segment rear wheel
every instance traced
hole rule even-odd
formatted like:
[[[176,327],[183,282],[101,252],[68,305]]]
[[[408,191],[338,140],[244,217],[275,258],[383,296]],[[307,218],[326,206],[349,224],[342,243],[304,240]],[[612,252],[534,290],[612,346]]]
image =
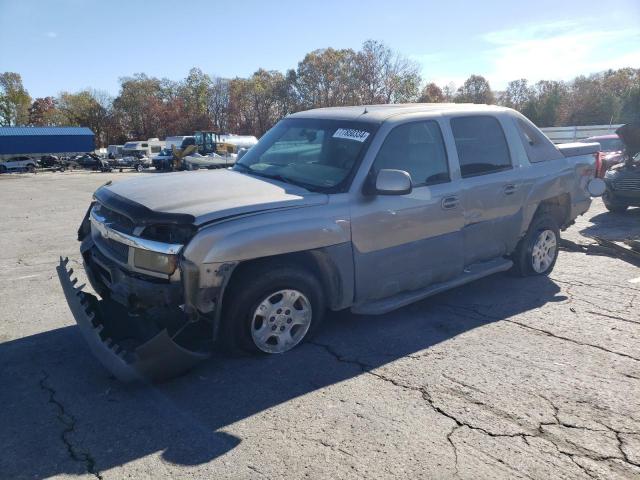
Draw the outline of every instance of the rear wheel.
[[[138,164],[135,169],[137,170],[135,171],[142,172],[143,170],[143,166],[142,164]]]
[[[521,276],[547,275],[553,270],[558,256],[560,239],[559,228],[553,215],[546,212],[539,212],[533,219],[526,234],[519,243],[513,255],[514,267],[514,272]]]
[[[26,168],[29,173],[34,173],[35,171],[35,166],[31,164],[28,164]]]
[[[296,267],[279,264],[268,264],[240,275],[234,282],[224,300],[222,325],[220,341],[229,349],[233,351],[241,350],[274,354],[283,353],[295,347],[311,336],[316,331],[324,316],[325,304],[322,288],[319,282],[312,273]]]

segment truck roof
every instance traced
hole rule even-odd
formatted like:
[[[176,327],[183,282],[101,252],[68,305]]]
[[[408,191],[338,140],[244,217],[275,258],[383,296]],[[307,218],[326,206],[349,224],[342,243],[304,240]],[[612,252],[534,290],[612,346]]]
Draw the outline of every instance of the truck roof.
[[[391,117],[406,114],[425,112],[444,113],[495,112],[509,110],[509,109],[493,105],[456,103],[406,103],[403,104],[367,105],[353,106],[331,107],[319,108],[291,114],[286,118],[317,118],[343,120],[353,120],[376,123],[381,123]]]

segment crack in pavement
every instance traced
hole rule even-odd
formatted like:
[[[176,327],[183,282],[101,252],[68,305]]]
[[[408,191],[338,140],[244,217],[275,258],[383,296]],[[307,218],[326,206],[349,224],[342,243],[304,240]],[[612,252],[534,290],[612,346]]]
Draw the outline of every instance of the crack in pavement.
[[[56,390],[48,385],[47,381],[50,375],[44,370],[42,372],[43,375],[39,382],[40,389],[48,394],[48,403],[54,405],[57,411],[56,416],[58,420],[64,427],[60,437],[67,450],[70,458],[77,462],[81,462],[85,464],[86,471],[101,480],[104,478],[96,467],[96,462],[89,452],[82,452],[77,449],[69,438],[69,434],[75,431],[76,419],[71,414],[67,413],[65,407],[60,401],[56,399]]]
[[[468,306],[470,307],[448,304],[441,304],[440,306],[449,308],[452,310],[460,310],[474,314],[482,318],[493,321],[502,321],[510,323],[557,339],[567,341],[577,345],[591,347],[612,354],[621,356],[635,361],[640,362],[640,359],[624,353],[613,350],[611,350],[599,345],[584,342],[571,338],[556,334],[548,330],[536,327],[520,322],[506,318],[494,316],[482,312],[475,306]]]
[[[538,438],[549,443],[562,455],[566,457],[583,472],[590,477],[595,478],[588,469],[576,461],[576,458],[586,458],[598,462],[613,460],[621,460],[631,466],[640,467],[640,464],[631,461],[624,450],[624,440],[621,436],[623,432],[619,432],[607,425],[602,424],[605,429],[594,429],[564,422],[559,419],[560,409],[549,399],[538,394],[540,398],[544,399],[552,407],[554,422],[540,422],[535,430],[536,433],[498,433],[490,431],[485,428],[463,421],[440,406],[436,404],[426,386],[419,387],[402,383],[395,379],[373,371],[374,366],[367,364],[356,359],[349,359],[339,353],[330,345],[309,340],[308,344],[322,348],[338,362],[357,366],[363,373],[368,374],[402,389],[420,393],[422,397],[435,412],[453,421],[454,425],[445,438],[451,446],[454,456],[454,465],[456,476],[459,476],[459,463],[458,448],[455,443],[453,436],[459,429],[464,428],[481,433],[493,438],[520,438],[529,446],[528,438]],[[577,429],[600,433],[608,431],[615,433],[618,444],[619,456],[611,456],[603,455],[591,451],[569,440],[564,439],[582,452],[578,454],[566,450],[557,444],[553,435],[544,431],[547,426],[559,426],[571,429]],[[526,429],[527,427],[519,425]]]
[[[614,315],[603,314],[603,313],[590,310],[587,310],[586,313],[588,313],[606,318],[617,320],[621,321],[635,324],[640,325],[640,321],[636,321],[622,317]]]

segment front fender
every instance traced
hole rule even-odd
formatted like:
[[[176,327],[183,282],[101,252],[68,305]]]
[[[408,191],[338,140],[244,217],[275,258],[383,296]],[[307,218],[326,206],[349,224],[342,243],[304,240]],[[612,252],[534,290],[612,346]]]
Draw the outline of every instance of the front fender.
[[[183,253],[186,259],[200,266],[213,263],[236,262],[294,252],[305,251],[345,243],[351,240],[350,224],[348,209],[329,205],[259,214],[214,224],[200,231],[188,244]]]

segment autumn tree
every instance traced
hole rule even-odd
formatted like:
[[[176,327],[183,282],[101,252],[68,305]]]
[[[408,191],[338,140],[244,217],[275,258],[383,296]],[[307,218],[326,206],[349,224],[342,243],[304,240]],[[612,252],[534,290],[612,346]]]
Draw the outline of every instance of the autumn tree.
[[[471,75],[457,91],[453,101],[460,103],[491,104],[495,103],[495,98],[488,81],[482,75]]]
[[[31,105],[31,98],[22,83],[22,79],[20,74],[12,72],[5,72],[0,74],[0,126],[5,125],[26,125],[29,120],[29,108]]]
[[[57,107],[55,99],[49,96],[48,97],[36,98],[33,102],[28,111],[28,121],[29,125],[40,126],[56,125],[63,124],[64,121]]]
[[[519,80],[510,81],[501,99],[501,104],[507,107],[515,109],[522,112],[532,100],[533,96],[533,89],[528,85],[528,81],[525,79],[517,79]]]
[[[212,79],[207,95],[208,109],[209,114],[213,128],[219,131],[224,132],[228,131],[230,91],[230,80],[218,77]]]
[[[94,132],[97,145],[103,145],[109,142],[107,127],[110,123],[111,109],[113,101],[111,97],[105,92],[94,90],[84,90],[76,93],[62,92],[57,100],[58,109],[62,115],[64,125],[85,126],[91,129]]]
[[[421,78],[418,72],[419,68],[416,63],[393,51],[381,42],[369,40],[363,44],[362,48],[355,56],[355,69],[354,73],[357,80],[357,90],[362,104],[382,104],[415,101],[418,95]]]
[[[145,139],[160,135],[163,130],[163,105],[166,98],[170,96],[172,92],[167,92],[166,85],[156,78],[141,73],[128,77],[120,78],[121,86],[120,91],[113,103],[114,113],[120,117],[126,129],[128,138]]]
[[[260,69],[248,79],[237,78],[230,81],[229,89],[230,126],[240,133],[252,134],[260,137],[281,118],[290,112],[291,105],[289,101],[292,94],[291,78],[277,71],[268,71]]]
[[[418,102],[423,103],[441,103],[446,101],[445,95],[443,91],[439,86],[432,82],[427,84],[422,90],[419,99],[418,97]]]

